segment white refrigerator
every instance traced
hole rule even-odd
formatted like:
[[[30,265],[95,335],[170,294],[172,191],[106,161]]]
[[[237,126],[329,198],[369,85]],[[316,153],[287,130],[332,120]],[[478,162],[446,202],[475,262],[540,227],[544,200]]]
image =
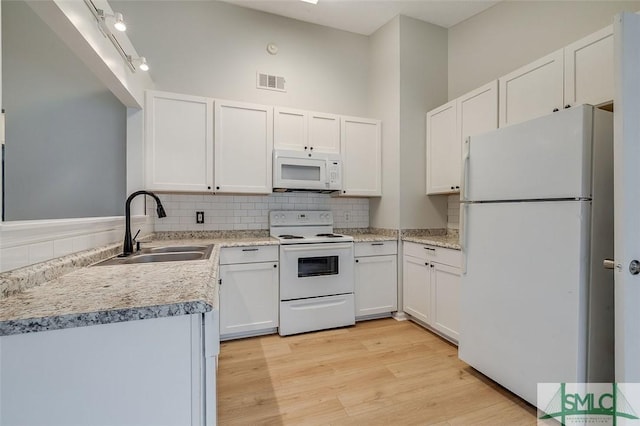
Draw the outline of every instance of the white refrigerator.
[[[608,112],[583,105],[471,138],[465,142],[463,176],[461,241],[463,256],[461,288],[459,358],[535,406],[537,383],[576,382],[612,382],[614,378],[613,271],[603,269],[603,258],[613,258],[613,115]]]

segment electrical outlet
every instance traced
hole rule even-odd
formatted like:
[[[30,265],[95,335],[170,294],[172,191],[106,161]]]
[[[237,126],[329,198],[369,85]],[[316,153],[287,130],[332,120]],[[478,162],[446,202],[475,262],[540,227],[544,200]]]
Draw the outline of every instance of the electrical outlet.
[[[203,224],[204,222],[204,212],[202,211],[196,211],[196,223],[199,224]]]
[[[344,213],[344,220],[345,222],[349,222],[351,218],[351,213],[347,211],[345,212]]]

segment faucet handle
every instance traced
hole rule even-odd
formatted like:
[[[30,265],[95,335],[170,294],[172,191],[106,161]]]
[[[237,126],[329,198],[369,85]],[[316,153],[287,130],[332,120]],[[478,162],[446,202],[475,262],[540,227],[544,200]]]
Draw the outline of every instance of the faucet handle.
[[[133,240],[131,241],[136,243],[136,252],[139,252],[140,250],[140,241],[137,241],[136,239],[139,234],[140,234],[141,230],[142,229],[138,229],[138,230],[132,239]]]

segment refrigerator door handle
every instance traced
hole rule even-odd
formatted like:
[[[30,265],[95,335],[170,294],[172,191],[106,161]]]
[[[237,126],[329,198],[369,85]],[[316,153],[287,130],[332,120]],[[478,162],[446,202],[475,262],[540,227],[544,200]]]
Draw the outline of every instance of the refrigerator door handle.
[[[463,162],[462,166],[461,187],[461,192],[460,190],[461,198],[461,202],[467,202],[468,175],[468,169],[470,154],[470,137],[467,137],[463,144],[463,156],[462,160]]]
[[[467,240],[466,223],[465,223],[468,205],[470,204],[466,203],[462,203],[460,213],[460,234],[461,256],[461,274],[465,276],[467,269],[467,256],[466,251],[467,243],[466,245]]]

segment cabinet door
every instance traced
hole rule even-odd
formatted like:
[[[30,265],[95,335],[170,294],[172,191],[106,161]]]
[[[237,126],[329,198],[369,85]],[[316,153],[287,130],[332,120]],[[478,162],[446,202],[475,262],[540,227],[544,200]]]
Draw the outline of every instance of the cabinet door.
[[[278,328],[279,284],[277,262],[266,262],[258,263],[227,265],[220,265],[220,277],[221,281],[220,290],[220,335],[223,337],[234,334]]]
[[[459,140],[461,144],[469,137],[493,130],[498,128],[498,81],[496,80],[462,96],[457,99]]]
[[[381,170],[382,166],[381,149],[381,122],[377,120],[348,117],[341,117],[341,133],[343,168],[343,194],[353,196],[381,196]]]
[[[215,191],[233,193],[262,193],[266,194],[272,192],[272,159],[273,137],[273,108],[268,106],[215,100]]]
[[[561,49],[511,73],[499,79],[499,125],[502,127],[542,116],[550,113],[557,109],[563,108],[564,53]]]
[[[450,193],[459,191],[461,158],[461,144],[457,130],[457,101],[453,100],[442,106],[431,111],[426,114],[426,191],[427,195],[434,194]]]
[[[415,318],[420,320],[427,324],[430,324],[431,295],[430,271],[429,264],[420,259],[409,256],[403,256],[403,311]]]
[[[340,118],[336,115],[323,113],[309,112],[308,119],[309,135],[309,147],[315,152],[340,153]]]
[[[614,59],[613,29],[611,25],[564,48],[565,61],[565,70],[564,93],[565,104],[572,106],[586,103],[596,105],[612,102],[614,94]]]
[[[274,109],[274,146],[276,149],[297,150],[303,151],[308,148],[308,115],[306,111],[276,107]]]
[[[183,191],[210,191],[213,185],[213,100],[208,98],[147,90],[145,102],[145,150],[146,188],[152,190]]]
[[[436,330],[449,337],[457,341],[459,337],[459,300],[460,278],[460,269],[449,266],[436,263],[431,263],[431,324]]]
[[[356,317],[393,312],[397,310],[397,255],[380,256],[361,257],[355,259],[355,297]]]

